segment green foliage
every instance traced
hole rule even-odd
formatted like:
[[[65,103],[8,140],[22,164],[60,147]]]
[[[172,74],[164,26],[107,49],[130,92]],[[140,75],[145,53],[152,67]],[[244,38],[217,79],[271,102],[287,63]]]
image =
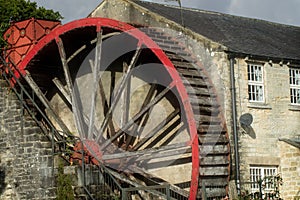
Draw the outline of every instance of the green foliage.
[[[62,162],[59,165],[58,169],[57,184],[57,200],[75,200],[74,195],[74,193],[72,187],[72,183],[71,176],[66,174],[64,174],[64,166]]]
[[[3,39],[3,34],[9,26],[11,21],[18,21],[28,19],[33,17],[39,19],[56,20],[60,20],[63,18],[60,14],[59,12],[54,12],[56,11],[46,9],[43,7],[38,7],[36,3],[37,2],[31,2],[27,0],[0,0],[0,48],[4,48],[5,42]]]

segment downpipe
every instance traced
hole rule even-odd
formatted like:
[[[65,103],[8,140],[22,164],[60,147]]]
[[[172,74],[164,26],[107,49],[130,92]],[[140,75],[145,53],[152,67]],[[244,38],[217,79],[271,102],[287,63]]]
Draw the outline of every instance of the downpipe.
[[[230,87],[231,93],[231,100],[232,106],[231,104],[232,110],[232,123],[234,139],[234,143],[235,159],[235,174],[236,172],[235,181],[236,187],[238,195],[240,195],[240,179],[239,160],[239,155],[238,140],[237,121],[236,101],[236,94],[235,79],[235,75],[234,68],[235,58],[232,56],[230,56],[230,79],[231,89]]]

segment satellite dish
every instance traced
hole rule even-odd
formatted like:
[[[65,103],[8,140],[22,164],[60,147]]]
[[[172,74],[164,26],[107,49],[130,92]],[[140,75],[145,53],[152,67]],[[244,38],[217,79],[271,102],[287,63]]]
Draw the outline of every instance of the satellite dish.
[[[243,127],[243,125],[246,126],[251,126],[251,125],[253,121],[253,117],[250,113],[246,113],[240,116],[240,122]]]
[[[243,128],[244,132],[250,136],[251,138],[255,139],[256,137],[255,131],[254,130],[251,126],[251,125],[253,121],[253,117],[250,113],[246,113],[242,115],[241,114],[240,121],[241,127]]]

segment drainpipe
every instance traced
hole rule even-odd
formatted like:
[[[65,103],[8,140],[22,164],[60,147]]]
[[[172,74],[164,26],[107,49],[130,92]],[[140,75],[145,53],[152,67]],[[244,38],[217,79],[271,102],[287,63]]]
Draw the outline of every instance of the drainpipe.
[[[235,167],[236,177],[235,182],[238,195],[240,195],[240,180],[239,161],[239,155],[238,140],[237,121],[236,101],[236,96],[235,79],[234,66],[235,60],[233,56],[230,56],[230,73],[231,89],[232,115],[232,123],[234,139],[234,143],[235,159]]]

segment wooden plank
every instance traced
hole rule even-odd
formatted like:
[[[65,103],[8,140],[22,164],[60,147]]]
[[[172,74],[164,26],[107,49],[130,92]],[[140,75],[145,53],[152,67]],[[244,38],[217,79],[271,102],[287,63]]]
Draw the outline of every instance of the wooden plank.
[[[131,79],[130,75],[127,82],[127,83],[122,93],[122,97],[123,101],[121,101],[121,112],[123,112],[122,117],[121,126],[122,126],[126,123],[127,123],[129,117],[129,113],[130,97]],[[127,73],[126,72],[128,69],[128,64],[127,66],[126,62],[123,62],[123,73]]]
[[[82,118],[80,114],[80,110],[79,108],[78,101],[76,98],[78,95],[75,94],[75,90],[73,90],[73,85],[72,80],[69,69],[66,57],[66,55],[63,43],[61,38],[58,37],[56,40],[56,44],[57,44],[61,60],[63,68],[64,74],[65,79],[67,84],[68,89],[71,95],[72,105],[72,109],[77,127],[78,130],[81,135],[86,135],[85,131],[84,130],[84,123]]]
[[[24,77],[26,81],[30,86],[32,89],[36,94],[42,103],[48,111],[49,113],[54,119],[58,124],[62,130],[63,131],[69,134],[71,133],[67,127],[64,123],[58,116],[57,114],[52,107],[50,103],[43,93],[42,92],[38,86],[32,78],[29,72],[30,71],[25,70],[26,74]]]
[[[178,54],[175,54],[171,52],[167,52],[165,53],[169,59],[173,62],[174,61],[183,62],[187,62],[185,58],[177,55]]]
[[[201,88],[207,88],[212,87],[208,84],[210,83],[208,83],[202,79],[202,80],[199,79],[195,80],[192,78],[185,77],[182,81],[185,86],[199,87],[199,88],[203,87]]]
[[[126,148],[128,148],[129,144],[133,144],[134,143],[133,138],[139,137],[142,132],[143,131],[146,124],[149,118],[150,114],[149,112],[150,110],[148,110],[148,112],[144,113],[146,114],[140,118],[139,119],[136,123],[136,126],[134,126],[131,132],[131,133],[136,135],[132,136],[134,135],[130,135],[127,141],[126,142]],[[142,108],[143,108],[149,104],[155,93],[156,89],[156,84],[152,84],[141,107]]]
[[[86,49],[87,45],[84,45],[82,46],[78,49],[70,56],[69,57],[66,61],[68,63],[74,58],[81,52],[85,49]]]
[[[67,62],[68,63],[80,53],[85,49],[87,48],[87,45],[84,45],[82,46],[78,49],[70,56],[68,57]],[[110,33],[107,34],[103,35],[102,36],[102,40],[104,40],[106,38],[116,35],[120,34],[120,32],[114,32]],[[96,37],[94,40],[90,41],[90,44],[92,44],[96,43],[98,39]]]
[[[218,135],[216,134],[214,135],[199,135],[199,144],[206,144],[204,145],[209,144],[227,144],[229,141],[227,137],[225,136],[227,135],[222,134]]]
[[[107,111],[109,108],[108,103],[104,90],[103,84],[101,78],[101,76],[98,81],[99,88],[99,92],[101,99],[101,101],[103,109],[104,114],[106,117]],[[112,116],[110,116],[108,120],[108,126],[110,134],[110,136],[116,135],[115,134],[115,128],[112,120]],[[100,132],[99,134],[101,134]]]
[[[226,145],[201,145],[199,146],[200,158],[201,156],[216,155],[228,155],[230,151],[229,152],[229,147]]]
[[[136,159],[136,162],[146,160],[147,165],[144,167],[148,169],[152,167],[149,165],[153,164],[154,167],[156,162],[162,165],[155,165],[159,168],[162,167],[164,168],[175,162],[180,159],[182,159],[183,160],[181,164],[191,163],[192,162],[191,157],[191,147],[184,147],[186,148],[182,148],[176,149],[163,151],[150,154],[141,155],[141,156]],[[150,161],[152,159],[159,159],[154,162],[149,163],[147,162],[148,160]],[[175,165],[178,166],[178,164]]]
[[[229,164],[228,156],[226,155],[209,155],[202,157],[200,155],[200,165],[203,166],[210,166],[225,165]]]
[[[187,62],[172,61],[173,65],[177,68],[180,68],[192,70],[196,70],[199,68],[196,68],[194,64]]]
[[[226,188],[221,187],[219,188],[205,188],[206,196],[208,198],[219,198],[217,199],[225,197],[227,195],[226,190]],[[197,195],[200,197],[202,194],[203,193],[202,188],[199,188],[198,191]]]
[[[178,114],[180,110],[179,108],[176,108],[172,113],[168,115],[166,119],[160,123],[150,131],[147,135],[136,144],[135,145],[133,148],[135,150],[139,149],[142,145],[143,145],[151,138],[153,138],[156,133],[160,133],[158,132],[163,129],[163,127],[169,123],[177,114],[178,116]]]
[[[221,133],[226,132],[225,128],[221,125],[202,125],[197,128],[198,132],[203,133],[210,133],[212,132],[217,133]]]
[[[174,144],[157,148],[145,149],[143,150],[130,152],[126,151],[121,153],[109,154],[104,154],[102,158],[105,162],[106,160],[121,159],[125,159],[129,157],[133,157],[136,158],[136,161],[141,161],[141,160],[157,158],[170,156],[179,155],[186,152],[190,152],[192,148],[185,143],[176,143],[178,144]]]
[[[71,104],[71,98],[69,94],[70,94],[68,90],[67,92],[67,90],[63,85],[60,80],[56,77],[52,80],[53,82],[56,86],[66,99],[68,102],[69,103]]]
[[[163,98],[165,94],[171,90],[175,85],[175,83],[173,82],[160,93],[145,107],[138,113],[123,127],[112,137],[107,140],[102,146],[101,144],[101,150],[103,150],[105,148],[121,135],[123,132],[128,130],[136,121],[138,119],[153,106]],[[96,141],[98,141],[97,139]]]
[[[208,167],[204,166],[200,166],[200,173],[199,173],[201,177],[204,176],[204,177],[207,176],[225,176],[229,175],[229,170],[228,166]]]
[[[64,96],[70,105],[71,104],[72,104],[70,95],[69,93],[63,85],[59,79],[55,78],[54,77],[53,81],[57,87]],[[86,116],[83,112],[83,117],[86,124],[89,121],[88,116]],[[94,126],[94,135],[98,135],[99,133],[99,132],[96,128],[96,126]]]
[[[206,124],[210,122],[211,123],[217,124],[221,124],[221,121],[219,117],[207,115],[202,115],[201,111],[198,116],[198,114],[194,115],[196,123],[196,124],[200,125],[199,124],[207,123]]]
[[[72,92],[72,88],[73,88],[72,80],[69,69],[66,57],[66,55],[63,43],[61,38],[57,38],[56,42],[57,44],[60,56],[63,68],[66,81],[67,85],[69,91]]]
[[[163,126],[152,136],[150,138],[148,137],[146,142],[145,142],[143,146],[140,147],[140,149],[151,148],[157,146],[169,145],[167,144],[177,135],[175,134],[180,132],[179,130],[183,127],[183,123],[179,115],[176,115],[176,116]]]
[[[122,127],[128,122],[130,109],[129,107],[130,105],[130,95],[131,81],[131,77],[129,77],[127,83],[125,88],[124,86],[124,89],[122,93],[122,98],[120,98],[124,101],[121,101],[121,112],[124,112],[122,113],[121,114],[121,119],[120,126]],[[133,135],[131,135],[136,133],[136,130],[132,130],[130,134],[126,134],[125,149],[128,149],[129,145],[131,145],[134,140],[134,136]],[[128,66],[125,61],[124,63],[123,61],[123,73],[126,73]]]
[[[219,106],[213,106],[209,105],[207,106],[195,104],[194,105],[193,103],[192,108],[195,113],[196,114],[200,112],[201,113],[208,115],[208,114],[212,116],[215,116],[219,114],[220,113]]]
[[[98,79],[99,81],[98,73],[100,70],[101,59],[102,41],[102,28],[97,34],[97,40],[95,50],[95,56],[94,63],[92,62],[90,62],[90,66],[92,71],[93,81],[92,87],[91,104],[89,119],[88,130],[88,139],[93,139],[93,133],[95,118],[95,112],[96,96],[98,89]]]
[[[205,96],[215,96],[214,94],[210,92],[208,88],[198,87],[186,86],[187,94],[188,92],[189,96],[202,96],[200,95]]]
[[[213,177],[205,177],[200,179],[199,182],[199,186],[202,186],[203,184],[207,187],[221,187],[225,188],[228,184],[228,178],[224,177],[217,177],[211,176]]]
[[[186,78],[193,78],[196,82],[197,80],[199,81],[203,81],[203,77],[204,79],[205,77],[204,75],[200,73],[200,70],[190,70],[186,69],[188,70],[178,68],[177,70],[180,74],[182,76]]]
[[[102,40],[103,40],[109,37],[118,35],[122,33],[123,32],[119,32],[115,31],[117,32],[106,33],[108,34],[102,35]],[[94,39],[89,43],[93,44],[96,43],[98,39],[96,38]]]
[[[180,165],[192,164],[192,157],[191,153],[187,153],[185,154],[181,154],[180,157],[166,157],[166,159],[158,159],[154,161],[152,160],[147,160],[140,165],[145,169],[150,171],[154,169],[164,169],[167,167],[180,167]]]
[[[174,44],[167,44],[160,42],[162,43],[158,43],[159,47],[164,50],[167,51],[176,52],[180,52],[185,50],[184,47],[179,46]]]
[[[199,97],[197,98],[189,97],[189,99],[192,105],[197,105],[202,106],[200,105],[215,107],[219,107],[219,105],[216,99],[217,98],[209,97],[205,97],[203,98]]]
[[[112,103],[112,98],[111,98],[115,88],[116,76],[116,72],[115,71],[111,71],[111,75],[110,88],[110,93],[109,91],[110,95],[110,98],[108,99],[109,101],[109,105],[113,104]]]
[[[116,106],[118,101],[127,81],[130,76],[130,71],[134,66],[141,52],[141,46],[138,46],[136,51],[135,52],[134,56],[133,56],[129,66],[128,67],[126,74],[123,76],[119,87],[117,91],[114,99],[110,106],[109,110],[105,118],[100,127],[101,127],[100,130],[101,133],[105,133],[104,132],[108,124],[110,117]],[[100,136],[96,138],[96,142],[100,142],[99,141]],[[117,137],[119,137],[118,135]]]

